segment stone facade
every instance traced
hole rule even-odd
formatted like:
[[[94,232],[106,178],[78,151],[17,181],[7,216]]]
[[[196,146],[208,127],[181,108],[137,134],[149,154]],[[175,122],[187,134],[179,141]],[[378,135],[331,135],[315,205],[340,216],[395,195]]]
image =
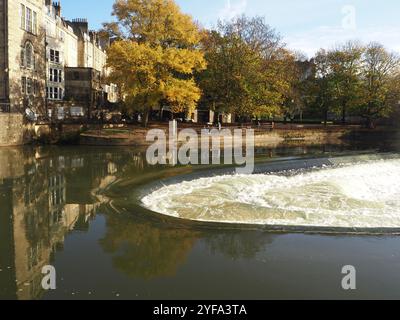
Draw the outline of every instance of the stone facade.
[[[110,43],[105,39],[100,39],[97,33],[89,30],[88,20],[82,19],[64,20],[61,15],[61,2],[47,2],[46,7],[47,51],[47,97],[49,101],[48,108],[52,119],[61,120],[67,117],[76,117],[81,116],[92,117],[95,112],[105,109],[109,103],[118,102],[116,86],[106,82],[108,71],[106,65],[107,55],[105,49]]]
[[[30,126],[24,124],[23,114],[13,113],[0,113],[0,147],[5,146],[12,146],[21,145],[31,141],[32,131],[33,130],[29,130]]]
[[[105,81],[107,74],[106,61],[107,57],[105,49],[108,44],[107,40],[100,40],[95,32],[89,30],[87,21],[83,19],[77,19],[70,21],[61,18],[61,1],[53,2],[49,0],[0,0],[0,112],[24,113],[28,111],[31,120],[38,120],[49,117],[59,119],[58,115],[68,114],[64,110],[76,105],[75,109],[80,107],[85,109],[86,114],[90,115],[90,111],[84,101],[94,101],[90,95],[82,99],[73,96],[75,91],[67,92],[69,87],[65,80],[65,68],[85,68],[90,72],[94,71],[100,74],[100,84],[95,89],[97,95],[105,97],[107,103],[117,102],[117,91],[115,85],[109,84]],[[89,105],[91,109],[101,108],[105,105]]]
[[[101,72],[92,68],[81,68],[65,68],[65,76],[67,88],[66,91],[66,99],[71,100],[74,104],[83,108],[83,112],[86,117],[92,115],[95,110],[100,108],[105,107],[106,99],[101,83],[102,75],[101,77]]]
[[[96,32],[89,30],[87,19],[75,19],[66,23],[73,29],[75,35],[78,37],[77,66],[65,66],[65,99],[71,102],[75,105],[75,109],[81,108],[85,116],[91,117],[107,108],[109,104],[117,102],[117,94],[116,85],[105,82],[109,71],[106,66],[107,55],[105,49],[109,45],[108,41],[100,38]]]
[[[44,0],[0,0],[0,93],[0,101],[3,110],[6,109],[16,112],[23,112],[27,107],[39,114],[45,113],[45,79],[46,70],[44,45],[45,41],[45,35],[41,23],[43,20],[43,14]]]

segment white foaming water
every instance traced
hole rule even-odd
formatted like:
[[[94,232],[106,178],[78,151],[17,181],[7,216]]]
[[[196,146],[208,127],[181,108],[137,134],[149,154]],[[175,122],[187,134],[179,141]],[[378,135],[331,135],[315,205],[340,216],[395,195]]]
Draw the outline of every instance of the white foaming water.
[[[163,187],[142,198],[143,205],[154,212],[186,219],[202,221],[273,225],[356,228],[400,228],[400,158],[347,165],[338,167],[299,172],[291,175],[269,174],[221,176],[199,179]]]

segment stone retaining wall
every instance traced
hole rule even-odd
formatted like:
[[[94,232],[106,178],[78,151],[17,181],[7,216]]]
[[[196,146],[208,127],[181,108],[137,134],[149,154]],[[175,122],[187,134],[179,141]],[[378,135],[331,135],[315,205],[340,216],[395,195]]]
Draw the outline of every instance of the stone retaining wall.
[[[23,114],[5,113],[0,113],[0,146],[13,146],[22,145],[28,143],[32,141],[33,131],[33,126],[24,124]]]

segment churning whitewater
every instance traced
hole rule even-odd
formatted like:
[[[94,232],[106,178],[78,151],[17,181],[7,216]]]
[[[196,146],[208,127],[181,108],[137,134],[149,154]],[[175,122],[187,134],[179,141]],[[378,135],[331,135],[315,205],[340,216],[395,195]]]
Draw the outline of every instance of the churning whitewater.
[[[358,228],[400,228],[400,159],[391,159],[304,171],[275,173],[271,174],[221,176],[199,179],[163,187],[142,198],[143,205],[154,212],[186,219],[202,221],[273,225],[329,227]]]

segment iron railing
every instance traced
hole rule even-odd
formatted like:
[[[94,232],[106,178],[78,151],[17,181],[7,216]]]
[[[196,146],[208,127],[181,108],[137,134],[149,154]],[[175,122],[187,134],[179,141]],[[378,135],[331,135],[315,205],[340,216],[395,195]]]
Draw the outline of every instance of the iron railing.
[[[10,103],[0,103],[0,112],[5,113],[10,113],[11,111]]]

